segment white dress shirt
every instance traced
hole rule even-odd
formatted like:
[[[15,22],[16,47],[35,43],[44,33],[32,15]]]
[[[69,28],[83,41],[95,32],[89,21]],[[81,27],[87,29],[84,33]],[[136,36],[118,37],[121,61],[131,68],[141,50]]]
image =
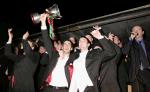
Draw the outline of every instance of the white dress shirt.
[[[58,58],[58,61],[53,71],[52,72],[52,79],[50,83],[48,84],[50,85],[58,87],[68,87],[68,84],[65,72],[65,68],[64,68],[69,57],[65,57],[62,59],[63,58]]]
[[[73,66],[74,68],[71,82],[69,90],[69,92],[77,92],[78,89],[79,91],[80,92],[84,92],[85,88],[88,86],[93,86],[93,84],[87,72],[86,67],[86,56],[88,52],[88,50],[84,52],[81,52],[79,58],[74,61]]]

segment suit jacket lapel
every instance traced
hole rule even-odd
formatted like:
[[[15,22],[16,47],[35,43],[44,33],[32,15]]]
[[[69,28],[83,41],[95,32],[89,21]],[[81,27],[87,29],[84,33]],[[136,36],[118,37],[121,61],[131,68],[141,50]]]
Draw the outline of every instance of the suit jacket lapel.
[[[51,59],[53,60],[49,62],[52,62],[50,64],[49,71],[51,74],[56,65],[58,61],[58,57],[59,57],[58,53],[56,53],[52,56],[55,58]]]
[[[65,67],[65,74],[67,79],[68,85],[70,85],[70,81],[71,81],[69,68],[71,67],[69,67],[71,63],[72,65],[74,61],[74,60],[78,58],[79,57],[79,53],[77,52],[75,53],[71,53],[68,60],[67,61]]]
[[[46,80],[50,73],[50,76],[52,72],[56,65],[58,57],[59,56],[58,53],[53,53],[52,57],[54,57],[50,60],[49,61],[49,65],[46,72],[44,79],[45,80]]]
[[[86,69],[90,64],[91,66],[90,62],[91,64],[91,55],[92,55],[91,51],[88,51],[86,58]],[[94,57],[93,56],[93,58],[94,58]]]

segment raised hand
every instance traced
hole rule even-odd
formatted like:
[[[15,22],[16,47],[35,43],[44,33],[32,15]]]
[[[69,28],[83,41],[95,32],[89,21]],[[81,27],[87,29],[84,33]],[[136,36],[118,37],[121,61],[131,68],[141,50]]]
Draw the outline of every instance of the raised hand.
[[[131,41],[132,40],[139,34],[135,32],[131,32],[130,39],[131,37]]]
[[[12,42],[13,37],[12,28],[9,28],[8,31],[8,35],[9,39],[8,39],[7,43],[11,44]]]
[[[109,32],[108,37],[109,40],[114,41],[114,39],[115,35],[113,33]]]
[[[44,14],[41,14],[40,18],[41,24],[42,26],[46,26],[46,19],[48,15],[46,13],[42,13]]]
[[[23,36],[22,38],[25,40],[29,37],[29,32],[27,31]]]
[[[9,38],[13,39],[11,38],[13,38],[12,28],[9,28],[8,30],[8,34]]]
[[[100,30],[103,29],[99,26],[97,25],[92,27],[96,30]]]
[[[100,30],[95,30],[90,33],[94,36],[92,37],[95,37],[97,39],[101,39],[103,37],[99,31]]]

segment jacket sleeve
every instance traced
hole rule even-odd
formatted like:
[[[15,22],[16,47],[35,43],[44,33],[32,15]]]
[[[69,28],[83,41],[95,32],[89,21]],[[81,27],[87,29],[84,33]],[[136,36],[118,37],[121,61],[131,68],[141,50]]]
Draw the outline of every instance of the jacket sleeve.
[[[43,65],[47,65],[49,60],[48,61],[48,56],[45,52],[41,57],[40,64]]]
[[[9,59],[14,62],[17,61],[18,57],[17,55],[12,52],[12,49],[11,44],[6,44],[4,50],[4,55]]]
[[[122,52],[121,48],[117,46],[117,45],[113,43],[115,51],[116,51],[116,57],[115,55],[116,59],[115,63],[116,61],[116,64],[118,64],[122,56]]]
[[[128,55],[130,51],[132,44],[134,40],[128,40],[130,41],[126,44],[124,46],[122,50],[124,55]]]
[[[31,59],[33,55],[33,51],[29,45],[29,44],[26,40],[22,40],[23,45],[23,49],[27,56],[29,56]]]
[[[48,30],[41,30],[42,34],[43,42],[44,40],[44,45],[47,51],[50,58],[52,57],[53,51],[53,47],[52,42],[49,36],[48,35]]]
[[[103,61],[102,62],[106,61],[112,58],[116,55],[116,51],[115,51],[114,47],[110,41],[105,38],[101,39],[100,38],[99,42],[101,45],[103,49],[104,50],[100,52],[100,56],[99,59]]]

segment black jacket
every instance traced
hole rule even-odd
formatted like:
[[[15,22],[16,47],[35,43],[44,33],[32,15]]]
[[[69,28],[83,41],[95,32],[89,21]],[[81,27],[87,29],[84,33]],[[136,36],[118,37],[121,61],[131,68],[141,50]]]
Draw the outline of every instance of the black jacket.
[[[39,59],[39,54],[36,52],[32,51],[27,41],[23,40],[22,43],[23,41],[24,53],[25,51],[26,55],[17,55],[13,53],[12,52],[11,44],[6,44],[5,49],[5,55],[14,62],[14,81],[13,83],[15,84],[12,84],[12,79],[11,82],[11,87],[13,91],[18,92],[33,92],[35,91],[34,86],[34,78],[33,80],[34,75]]]

